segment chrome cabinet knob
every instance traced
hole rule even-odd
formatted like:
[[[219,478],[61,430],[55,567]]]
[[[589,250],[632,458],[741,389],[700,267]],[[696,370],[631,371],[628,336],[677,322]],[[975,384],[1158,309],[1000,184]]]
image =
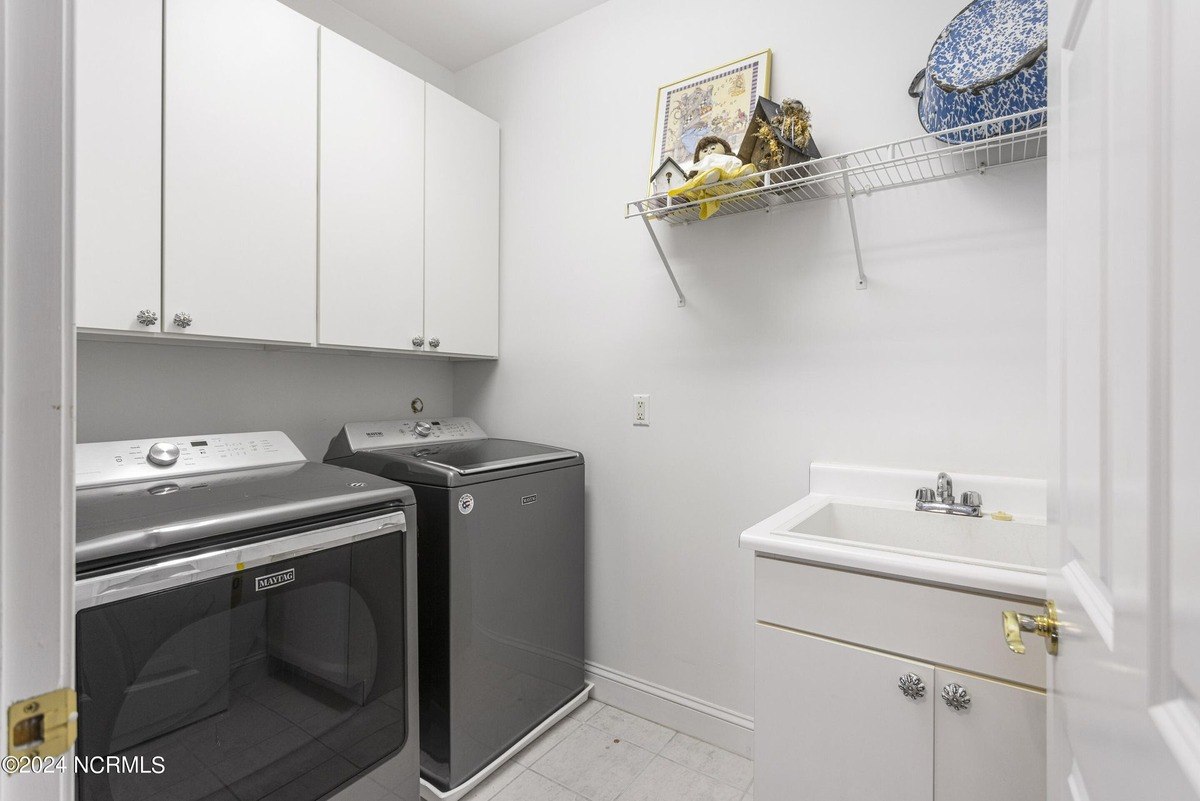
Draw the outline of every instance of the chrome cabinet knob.
[[[917,490],[915,495],[916,501],[929,503],[935,500],[934,490],[932,488],[924,487]]]
[[[186,329],[192,325],[193,319],[191,315],[185,312],[175,313],[173,320],[173,324],[177,327]]]
[[[966,710],[971,705],[971,699],[967,690],[963,686],[956,683],[951,683],[942,688],[941,697],[948,707],[959,711]]]
[[[962,505],[977,507],[982,506],[981,494],[976,491],[964,491],[961,496],[961,501]]]
[[[138,312],[136,318],[139,324],[147,327],[155,325],[158,323],[159,317],[156,311],[149,309],[143,309]]]
[[[911,699],[919,699],[925,697],[926,686],[919,676],[911,672],[903,675],[899,678],[898,685],[903,695]]]
[[[419,335],[412,338],[412,345],[418,348],[422,347],[425,343],[424,337]]]
[[[153,464],[160,466],[169,466],[174,464],[178,460],[180,453],[178,446],[170,442],[160,442],[153,444],[147,455],[147,460]]]
[[[428,437],[432,432],[432,427],[430,423],[423,421],[415,423],[413,430],[419,437]]]
[[[430,347],[436,349],[440,346],[440,339],[436,337],[432,337],[429,341]]]

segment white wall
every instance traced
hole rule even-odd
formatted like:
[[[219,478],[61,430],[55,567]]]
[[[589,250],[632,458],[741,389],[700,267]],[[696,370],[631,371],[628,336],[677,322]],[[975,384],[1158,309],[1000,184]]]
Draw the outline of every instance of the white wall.
[[[454,73],[408,45],[400,41],[372,23],[350,11],[333,0],[278,0],[329,29],[392,62],[414,75],[450,93],[454,93]]]
[[[451,375],[448,361],[352,354],[209,347],[84,340],[78,343],[78,441],[85,442],[205,433],[284,430],[309,459],[321,460],[329,441],[346,421],[396,419],[413,416],[409,404],[414,397],[422,397],[427,415],[448,415],[451,411]]]
[[[772,96],[799,96],[813,109],[815,138],[826,154],[922,133],[905,90],[941,27],[961,8],[962,0],[726,3],[707,0],[679,3],[614,0],[456,74],[458,96],[500,121],[502,128],[501,360],[454,366],[455,413],[473,416],[492,434],[539,439],[580,448],[588,457],[588,658],[596,663],[748,715],[753,713],[751,556],[736,548],[739,531],[807,493],[807,464],[819,460],[1042,477],[1045,429],[1045,166],[1027,165],[861,199],[858,216],[870,289],[857,292],[845,206],[827,203],[702,223],[663,233],[689,303],[681,310],[640,221],[622,219],[623,202],[643,192],[649,170],[651,125],[657,86],[764,48],[774,49]],[[651,393],[651,428],[631,427],[632,393]],[[679,30],[696,33],[694,39],[673,41]]]

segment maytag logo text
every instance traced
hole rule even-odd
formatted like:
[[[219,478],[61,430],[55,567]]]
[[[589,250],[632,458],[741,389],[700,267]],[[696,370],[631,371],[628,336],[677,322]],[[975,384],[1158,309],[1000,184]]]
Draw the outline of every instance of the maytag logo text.
[[[255,591],[261,591],[274,588],[289,583],[294,582],[296,577],[295,568],[271,574],[258,577],[255,580]]]

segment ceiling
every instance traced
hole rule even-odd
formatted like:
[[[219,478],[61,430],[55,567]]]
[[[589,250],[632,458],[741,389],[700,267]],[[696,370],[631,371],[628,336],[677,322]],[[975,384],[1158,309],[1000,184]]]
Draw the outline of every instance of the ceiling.
[[[392,36],[452,71],[456,71],[528,38],[590,8],[601,4],[605,0],[505,0],[501,2],[478,0],[336,0],[340,5],[381,28]]]

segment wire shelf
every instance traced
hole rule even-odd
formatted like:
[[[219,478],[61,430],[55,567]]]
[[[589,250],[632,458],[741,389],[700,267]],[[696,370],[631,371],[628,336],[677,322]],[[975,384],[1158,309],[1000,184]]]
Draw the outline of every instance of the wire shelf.
[[[720,200],[720,207],[709,219],[752,211],[765,211],[781,205],[817,200],[838,199],[905,186],[915,185],[1046,157],[1045,109],[1038,109],[938,133],[954,143],[949,144],[930,134],[757,173],[750,177],[714,184],[710,187],[721,195],[685,203],[659,194],[627,203],[626,218],[646,217],[676,225],[697,221],[701,205],[711,199]]]
[[[686,300],[652,224],[653,220],[681,226],[698,220],[703,205],[715,200],[720,205],[708,219],[755,211],[768,211],[777,207],[810,201],[840,199],[846,201],[858,272],[856,288],[867,288],[855,216],[854,197],[896,188],[921,184],[973,173],[982,173],[1000,166],[1042,159],[1047,155],[1047,112],[1043,108],[868,148],[827,157],[708,186],[712,196],[690,201],[659,194],[627,203],[625,217],[642,219],[678,296],[678,306],[686,306]]]

